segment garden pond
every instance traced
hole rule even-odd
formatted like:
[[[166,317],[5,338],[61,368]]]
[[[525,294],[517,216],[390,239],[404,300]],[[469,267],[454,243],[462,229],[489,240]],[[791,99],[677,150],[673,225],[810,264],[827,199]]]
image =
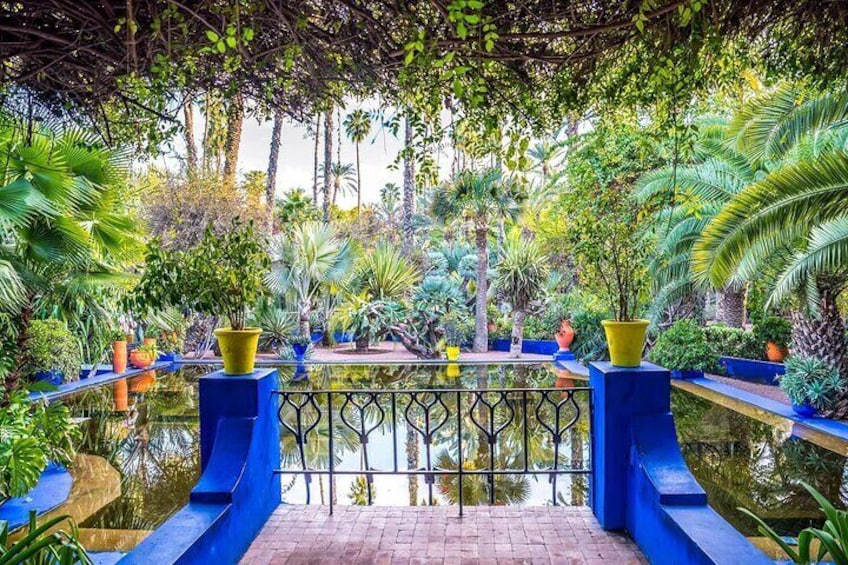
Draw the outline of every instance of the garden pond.
[[[199,475],[198,377],[217,367],[184,365],[172,372],[150,372],[64,397],[85,434],[74,469],[75,486],[67,506],[56,511],[72,514],[79,524],[81,540],[91,551],[128,551],[186,503]],[[791,435],[787,428],[759,420],[686,391],[674,389],[672,399],[678,435],[686,462],[707,493],[711,506],[746,536],[757,536],[754,524],[737,509],[745,506],[761,516],[781,534],[792,535],[809,525],[822,523],[822,514],[799,483],[804,479],[841,507],[848,502],[846,467],[845,446],[826,448]],[[561,435],[557,453],[557,467],[587,472],[590,459],[588,397],[584,381],[549,364],[459,365],[314,365],[305,374],[288,365],[279,369],[282,391],[375,389],[393,391],[416,389],[521,389],[577,387],[564,405],[561,426],[573,422]],[[535,470],[550,468],[554,461],[554,442],[532,408],[540,397],[531,395],[527,441],[528,474],[494,476],[496,505],[543,505],[552,503],[582,505],[587,503],[588,475],[579,473],[558,475],[555,485]],[[368,437],[369,467],[391,470],[396,460],[400,470],[423,467],[428,452],[422,437],[407,422],[423,426],[423,420],[401,416],[410,397],[399,392],[397,418],[386,418]],[[374,475],[370,493],[376,505],[456,504],[458,498],[457,477],[436,476],[430,484],[423,475]],[[521,412],[510,420],[497,408],[494,423],[503,428],[493,447],[497,468],[522,469],[525,457]],[[330,495],[329,477],[312,474],[309,486],[302,474],[283,474],[283,501],[298,504],[328,504]],[[358,435],[335,418],[333,433],[336,470],[361,470],[363,455]],[[457,469],[456,419],[452,418],[435,433],[430,456],[435,467]],[[463,430],[463,470],[486,469],[490,455],[485,435],[471,422]],[[369,486],[361,475],[334,475],[333,497],[336,504],[366,504]],[[304,451],[310,468],[328,469],[329,431],[325,417],[316,425]],[[491,499],[486,475],[464,477],[463,504],[488,504]],[[302,468],[296,437],[283,426],[281,434],[282,469]],[[294,411],[284,407],[283,420],[294,426]],[[552,399],[566,398],[564,393],[555,392]],[[550,410],[554,403],[546,403],[541,410]],[[333,406],[336,415],[342,401]],[[321,408],[322,395],[315,399]]]

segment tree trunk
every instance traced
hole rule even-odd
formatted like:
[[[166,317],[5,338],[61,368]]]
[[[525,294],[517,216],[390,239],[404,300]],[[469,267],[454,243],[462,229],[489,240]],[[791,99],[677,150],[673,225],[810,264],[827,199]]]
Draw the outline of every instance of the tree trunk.
[[[223,186],[231,188],[235,187],[239,151],[244,115],[244,102],[242,94],[238,93],[231,102],[228,112],[227,121],[227,128],[225,152],[225,161],[223,173]]]
[[[320,130],[321,113],[316,113],[315,132],[314,153],[313,170],[313,177],[312,200],[313,205],[317,207],[318,203],[318,186],[319,156]]]
[[[356,162],[357,184],[357,218],[359,218],[361,211],[361,184],[360,161],[360,145],[358,140],[355,145],[356,155]]]
[[[412,127],[408,116],[405,119],[405,150],[403,168],[403,192],[402,215],[402,251],[404,256],[408,257],[412,254],[413,240],[413,229],[412,220],[414,212],[414,203],[415,193],[413,164],[411,152],[413,137]]]
[[[515,309],[513,312],[513,323],[510,348],[510,357],[515,358],[520,358],[521,356],[523,341],[524,324],[526,316],[526,311],[519,309]]]
[[[298,324],[301,335],[309,337],[311,335],[310,320],[309,320],[311,312],[311,305],[307,303],[302,303],[300,306]]]
[[[189,174],[195,174],[197,167],[197,151],[194,133],[193,104],[190,93],[186,93],[186,99],[183,104],[186,149],[187,163],[187,170]]]
[[[745,317],[744,298],[744,293],[743,289],[737,290],[727,287],[717,292],[716,309],[716,321],[731,327],[743,327]]]
[[[281,139],[282,122],[284,116],[282,110],[277,109],[274,114],[270,153],[268,165],[267,181],[265,197],[268,210],[269,233],[273,233],[274,221],[274,209],[276,189],[276,180]]]
[[[475,232],[476,249],[478,258],[476,275],[477,279],[475,303],[475,337],[472,352],[486,352],[488,348],[487,303],[487,290],[488,250],[486,217],[482,217],[477,220]]]
[[[332,107],[325,112],[324,147],[324,159],[323,198],[323,219],[324,223],[329,223],[330,219],[330,198],[331,184],[332,180],[331,176],[333,152],[333,118]]]

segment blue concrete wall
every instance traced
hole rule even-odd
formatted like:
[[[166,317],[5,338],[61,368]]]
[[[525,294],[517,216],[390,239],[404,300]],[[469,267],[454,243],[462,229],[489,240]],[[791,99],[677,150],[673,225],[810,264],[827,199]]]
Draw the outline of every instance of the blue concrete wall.
[[[547,355],[551,355],[558,351],[559,347],[555,341],[543,340],[524,339],[522,343],[522,353],[529,353]],[[491,350],[496,351],[509,351],[511,340],[508,338],[499,338],[492,341]]]
[[[593,389],[592,434],[592,462],[593,478],[589,501],[604,530],[627,530],[652,564],[774,564],[768,558],[708,506],[705,493],[687,468],[680,452],[670,408],[670,373],[663,368],[646,363],[635,369],[616,368],[607,363],[591,363],[590,368],[590,385]]]
[[[778,385],[780,376],[785,374],[785,364],[766,361],[732,357],[720,357],[720,363],[725,369],[728,375],[734,378],[771,385]]]
[[[175,564],[185,565],[238,562],[267,519],[281,501],[280,478],[272,472],[280,465],[279,425],[277,414],[278,398],[274,393],[278,380],[276,370],[267,369],[241,376],[227,376],[220,371],[200,378],[201,448],[201,478],[191,494],[190,503],[167,521],[119,563],[126,565]]]

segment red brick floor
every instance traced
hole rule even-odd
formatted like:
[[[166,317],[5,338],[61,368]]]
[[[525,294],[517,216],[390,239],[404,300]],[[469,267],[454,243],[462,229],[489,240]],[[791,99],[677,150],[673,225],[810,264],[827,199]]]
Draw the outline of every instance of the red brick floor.
[[[511,563],[554,564],[590,564],[613,563],[617,565],[648,563],[633,542],[624,535],[603,531],[587,507],[466,507],[464,518],[458,518],[458,507],[376,507],[336,506],[334,516],[329,515],[327,507],[315,506],[281,505],[269,520],[242,560],[242,565],[275,564],[494,564]]]

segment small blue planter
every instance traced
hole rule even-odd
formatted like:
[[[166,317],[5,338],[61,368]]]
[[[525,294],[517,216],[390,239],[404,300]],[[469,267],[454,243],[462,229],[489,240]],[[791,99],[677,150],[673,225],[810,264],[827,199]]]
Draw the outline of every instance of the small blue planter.
[[[350,343],[355,340],[353,332],[334,332],[333,336],[335,343]]]
[[[733,357],[721,357],[720,362],[726,369],[728,376],[743,380],[771,385],[778,385],[778,378],[785,373],[785,366],[781,363]]]
[[[682,379],[684,380],[689,379],[700,378],[704,377],[704,372],[700,370],[671,370],[671,377],[675,379]]]
[[[308,346],[304,344],[293,344],[292,348],[295,354],[296,360],[299,365],[303,363],[305,354],[308,348]]]
[[[522,353],[526,353],[546,355],[552,355],[559,350],[558,344],[554,341],[542,340],[524,339],[522,345]],[[491,349],[495,351],[510,351],[511,338],[497,338],[492,341]]]
[[[58,386],[62,384],[63,382],[64,375],[62,371],[54,369],[44,371],[40,371],[35,374],[35,380],[38,382],[43,382],[48,383],[52,385]]]
[[[311,333],[310,338],[313,344],[318,344],[322,342],[324,338],[324,332],[322,331],[316,331]]]
[[[815,416],[818,410],[808,402],[804,402],[803,404],[799,405],[793,403],[792,407],[797,415],[803,418],[811,418]]]

